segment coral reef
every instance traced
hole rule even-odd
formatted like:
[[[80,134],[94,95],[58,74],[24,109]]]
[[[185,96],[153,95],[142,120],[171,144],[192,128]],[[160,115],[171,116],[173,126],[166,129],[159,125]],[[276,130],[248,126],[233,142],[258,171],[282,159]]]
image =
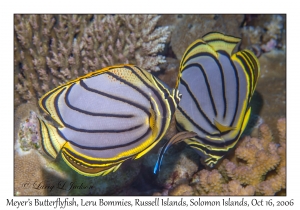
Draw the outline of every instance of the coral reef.
[[[250,49],[254,51],[258,57],[264,52],[268,52],[276,48],[281,49],[285,49],[285,39],[284,35],[285,27],[285,15],[262,15],[253,17],[248,20],[246,19],[245,24],[241,31],[242,35],[242,42],[241,47],[242,49],[246,48]]]
[[[218,170],[214,169],[215,170],[209,171],[204,169],[200,171],[194,175],[190,184],[193,186],[194,190],[194,195],[254,195],[255,190],[253,186],[249,186],[243,187],[239,181],[237,180],[232,180],[227,183],[226,182],[222,175],[220,174]]]
[[[165,57],[157,54],[164,49],[165,43],[169,35],[169,30],[168,26],[155,28],[160,16],[154,15],[15,15],[14,22],[14,63],[15,85],[15,105],[38,98],[43,94],[58,85],[82,75],[106,66],[127,63],[135,64],[149,71],[160,71],[159,64],[166,62]]]
[[[279,192],[285,190],[286,186],[286,120],[283,118],[278,120],[277,124],[280,140],[278,144],[273,141],[274,139],[269,127],[265,124],[260,126],[260,138],[251,137],[247,136],[240,140],[235,151],[235,155],[229,159],[224,159],[217,169],[210,170],[204,169],[197,172],[190,179],[186,179],[186,183],[180,182],[182,183],[176,186],[176,185],[167,192],[164,189],[163,193],[155,193],[155,195],[224,195],[274,195]]]
[[[264,124],[260,126],[261,138],[262,139],[246,137],[242,140],[235,152],[236,159],[231,161],[225,159],[219,168],[220,173],[227,179],[238,180],[241,184],[255,187],[255,194],[260,195],[273,195],[282,189],[285,189],[286,175],[286,170],[285,166],[286,162],[285,154],[286,149],[285,126],[286,126],[285,119],[279,119],[277,126],[280,133],[280,140],[279,144],[275,143],[271,132],[268,126]],[[270,172],[270,174],[266,173]]]
[[[277,124],[277,119],[284,117],[286,113],[286,54],[285,49],[286,25],[286,15],[172,15],[60,15],[14,15],[14,64],[15,104],[14,127],[15,144],[14,171],[14,195],[151,195],[156,191],[155,195],[285,195],[285,120],[280,120]],[[254,149],[263,148],[261,153],[267,156],[275,154],[281,158],[274,170],[270,170],[264,175],[250,181],[259,183],[255,186],[238,180],[237,170],[248,165],[249,171],[255,168],[253,164],[249,166],[246,161],[237,157],[232,150],[222,165],[214,170],[206,170],[201,168],[198,155],[183,143],[171,147],[165,155],[159,177],[154,177],[153,171],[159,147],[163,145],[163,140],[140,160],[124,163],[118,171],[110,176],[92,178],[81,176],[67,167],[62,158],[55,161],[44,156],[35,137],[34,121],[29,111],[39,112],[36,102],[41,95],[60,84],[84,74],[109,65],[127,62],[143,66],[170,86],[174,88],[177,77],[179,62],[186,47],[193,41],[211,30],[218,31],[240,37],[242,36],[241,49],[249,48],[260,56],[261,74],[251,103],[252,113],[258,118],[252,122],[258,125],[265,123],[272,129],[273,139],[269,144],[274,146],[265,150],[266,145],[261,143],[264,138],[261,134],[260,128],[251,129],[248,134],[252,136],[241,140],[238,147]],[[65,183],[69,186],[71,182],[95,187],[88,189],[74,189],[69,191],[58,189],[58,183]],[[177,131],[173,122],[163,139],[170,139]],[[37,181],[47,186],[54,185],[54,189],[45,188],[38,190],[31,186]],[[31,187],[24,188],[23,183],[30,183]],[[281,123],[279,130],[273,129]]]

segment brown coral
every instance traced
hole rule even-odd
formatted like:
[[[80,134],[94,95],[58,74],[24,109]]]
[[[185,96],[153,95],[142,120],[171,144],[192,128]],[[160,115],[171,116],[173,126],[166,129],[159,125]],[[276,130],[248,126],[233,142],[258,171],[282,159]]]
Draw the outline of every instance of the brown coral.
[[[158,65],[166,61],[164,56],[156,54],[164,49],[164,45],[169,35],[169,30],[167,26],[155,28],[160,16],[154,15],[16,15],[14,19],[14,27],[15,31],[14,42],[14,55],[15,91],[15,105],[37,98],[46,92],[60,84],[92,71],[111,65],[127,63],[135,64],[149,71],[156,71],[160,70]]]
[[[174,196],[179,195],[188,196],[193,194],[193,190],[192,187],[186,184],[182,184],[180,185],[175,188],[171,190],[170,189],[169,195]]]
[[[252,138],[248,136],[240,140],[239,144],[235,151],[235,156],[229,160],[227,159],[223,160],[219,167],[210,171],[205,169],[201,170],[194,174],[189,184],[193,189],[193,195],[274,195],[278,192],[286,188],[286,132],[285,128],[286,124],[285,119],[279,119],[277,125],[280,140],[278,144],[273,141],[273,137],[269,127],[265,124],[260,126],[260,138]],[[177,185],[169,192],[181,192],[181,190],[177,190]]]

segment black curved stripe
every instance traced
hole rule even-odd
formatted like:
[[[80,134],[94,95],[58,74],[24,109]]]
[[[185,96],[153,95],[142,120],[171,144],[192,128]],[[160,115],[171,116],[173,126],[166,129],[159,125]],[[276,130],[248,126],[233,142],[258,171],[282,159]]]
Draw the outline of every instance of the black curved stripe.
[[[198,136],[196,136],[192,138],[195,138],[201,141],[202,143],[203,141],[203,144],[212,146],[213,147],[226,147],[230,145],[235,142],[235,141],[239,139],[237,137],[233,139],[224,141],[222,142],[214,142]],[[177,129],[180,131],[184,131],[186,130],[181,124],[180,125],[176,119],[175,118]],[[210,136],[222,136],[225,132],[223,132],[223,133],[215,135],[211,135],[210,133]],[[231,132],[230,131],[226,131],[226,134],[227,133]],[[238,134],[237,136],[239,136]]]
[[[206,147],[203,147],[203,146],[196,143],[190,143],[187,145],[193,146],[195,149],[200,148],[198,149],[206,152],[206,154],[211,155],[222,157],[223,156],[228,152],[226,151],[219,151],[211,150]]]
[[[250,86],[249,90],[248,91],[248,99],[251,98],[251,93],[252,95],[251,91],[253,90],[253,83],[250,69],[249,68],[249,67],[245,61],[244,56],[237,55],[236,57],[241,61],[243,65],[242,68],[244,67],[248,75]]]
[[[43,123],[47,130],[47,134],[50,140],[51,145],[54,151],[56,151],[56,150],[50,138],[49,131],[47,127],[43,121],[38,118],[40,124],[40,128],[42,127],[42,123]],[[43,138],[41,142],[42,143],[42,147],[46,154],[50,157],[52,157],[52,156],[45,147],[43,135],[40,136]]]
[[[93,92],[107,97],[110,98],[126,103],[140,109],[145,112],[149,117],[151,114],[148,109],[149,108],[144,107],[139,104],[129,100],[112,95],[106,93],[89,87],[82,81],[84,80],[80,80],[80,85],[87,90]],[[107,73],[109,73],[108,71]]]
[[[57,114],[63,124],[66,128],[69,128],[75,131],[83,132],[88,133],[118,133],[125,132],[137,129],[142,126],[144,125],[142,124],[128,128],[124,129],[114,130],[116,129],[96,130],[90,130],[77,128],[69,124],[64,121],[62,116],[61,115],[60,111],[58,107],[58,101],[60,96],[65,89],[64,87],[57,95],[56,95],[54,100],[55,108],[57,112]],[[87,87],[81,79],[80,83],[82,83]]]
[[[251,76],[251,93],[252,93],[254,86],[255,78],[253,73],[253,69],[254,67],[251,60],[250,59],[247,55],[248,54],[245,54],[242,50],[241,54],[243,55],[244,59],[245,60],[250,64],[248,65],[250,74],[248,74],[250,78]]]
[[[56,113],[58,116],[60,120],[63,124],[65,124],[62,117],[58,107],[58,100],[60,96],[66,88],[65,86],[64,88],[63,88],[55,95],[54,104],[55,109]]]
[[[170,92],[168,88],[167,88],[162,84],[161,84],[160,80],[156,79],[158,78],[153,77],[156,84],[159,88],[159,89],[163,91],[164,95],[164,97],[168,102],[167,104],[171,111],[171,114],[175,112],[176,108],[176,104],[174,102],[171,97],[172,97]]]
[[[135,76],[139,78],[141,82],[154,92],[158,99],[162,107],[163,115],[164,116],[166,112],[166,107],[163,105],[165,104],[161,97],[161,96],[157,90],[151,86],[139,75],[130,67],[129,66],[125,66],[123,67],[131,71]],[[123,79],[119,77],[115,76],[116,77],[121,81],[130,86],[132,86],[137,89],[151,102],[151,101],[150,97],[145,93],[141,91],[136,87],[129,83]],[[154,110],[153,104],[151,103],[151,108]]]
[[[241,51],[241,52],[245,57],[248,61],[251,66],[251,68],[252,70],[257,68],[256,62],[254,60],[252,56],[249,52],[245,51]],[[253,70],[252,73],[254,73]]]
[[[73,141],[69,140],[66,140],[73,145],[82,149],[91,150],[106,150],[119,148],[129,146],[142,140],[151,132],[151,128],[149,127],[146,132],[136,139],[127,143],[115,145],[103,147],[90,147],[78,144]],[[58,130],[60,136],[61,135],[63,137],[65,136]],[[66,139],[65,137],[64,139]]]
[[[231,121],[230,126],[232,126],[236,118],[237,113],[238,109],[239,99],[239,94],[240,86],[238,72],[235,65],[234,64],[234,63],[230,57],[226,52],[227,51],[217,51],[221,54],[225,56],[229,59],[231,66],[231,67],[234,71],[236,86],[237,84],[236,93],[236,102],[234,114]]]
[[[211,127],[215,128],[217,130],[216,126],[211,122],[201,108],[200,105],[190,89],[189,85],[186,83],[184,79],[180,78],[180,84],[182,84],[186,89],[189,94],[192,98],[198,110],[205,119],[207,122],[208,123],[212,126]],[[213,103],[212,100],[211,103]]]
[[[87,133],[121,133],[130,131],[135,130],[143,126],[143,124],[142,124],[128,128],[122,129],[117,129],[119,130],[113,129],[107,129],[93,130],[83,129],[77,128],[68,124],[64,122],[65,127],[68,128],[69,128],[75,131]]]
[[[204,138],[198,137],[200,136],[197,136],[193,137],[199,140],[205,144],[205,145],[209,145],[216,148],[227,147],[234,143],[234,142],[238,140],[238,138],[237,137],[230,140],[218,141],[220,142],[216,141],[211,141]],[[220,136],[224,135],[222,134],[220,135],[218,136]]]
[[[251,54],[245,51],[242,51],[242,53],[250,64],[252,68],[251,69],[251,74],[253,77],[253,88],[254,88],[255,85],[257,81],[255,80],[257,80],[257,76],[258,76],[256,71],[258,68],[257,64],[256,63]],[[252,90],[251,88],[251,93],[253,90],[253,89]]]
[[[224,156],[219,156],[219,159],[212,157],[213,156],[208,156],[210,157],[203,161],[206,163],[209,162],[213,162],[214,165],[218,160]]]
[[[163,100],[166,99],[167,99],[168,103],[167,104],[171,111],[171,113],[174,113],[176,109],[174,102],[169,96],[171,95],[170,90],[169,91],[168,87],[164,86],[159,79],[153,76],[152,77],[157,86],[164,94],[164,99],[163,99],[161,95],[157,90],[150,86],[145,82],[143,83],[154,92],[158,98],[162,107],[163,116],[165,116],[165,113],[167,113],[167,109]],[[140,68],[136,67],[145,77],[146,78],[147,78],[150,83],[152,83],[145,74]],[[140,78],[143,82],[144,80],[136,74],[136,76]],[[131,71],[133,71],[132,68]],[[164,120],[163,123],[165,123]],[[163,130],[162,128],[161,130]]]
[[[216,63],[219,68],[219,71],[221,75],[222,90],[223,100],[224,107],[223,112],[223,119],[226,115],[227,105],[226,95],[225,97],[225,92],[224,75],[222,66],[217,58],[210,53],[205,52],[201,52],[201,53],[194,54],[193,56],[190,56],[184,64],[184,65],[190,60],[197,57],[203,56],[207,56],[212,58]],[[217,116],[218,113],[214,114]],[[183,70],[182,71],[183,73]]]
[[[214,136],[219,136],[219,134],[211,134],[202,128],[196,123],[194,122],[192,118],[185,113],[180,106],[178,106],[178,110],[184,115],[186,119],[194,125],[197,129],[201,131],[207,135]]]
[[[209,95],[210,100],[214,111],[215,116],[217,116],[217,111],[216,106],[214,102],[211,90],[210,82],[209,84],[208,79],[206,73],[203,68],[201,64],[197,63],[192,63],[194,64],[190,64],[185,67],[182,71],[182,72],[188,69],[189,68],[195,66],[193,67],[198,67],[201,72],[202,72],[205,82]],[[182,80],[182,77],[179,79]]]
[[[147,80],[151,83],[153,82],[148,78],[143,70],[137,66],[133,66],[141,72],[139,73],[142,73]],[[130,68],[129,66],[127,69]],[[125,66],[124,65],[124,67],[125,67]],[[131,68],[131,70],[132,70],[132,69]]]
[[[80,160],[84,162],[84,163],[91,164],[108,164],[115,163],[119,161],[123,161],[122,162],[128,159],[133,156],[125,157],[121,158],[116,161],[117,160],[111,161],[107,161],[93,160],[87,159],[82,156],[80,156],[73,152],[67,148],[62,148],[65,150],[69,153],[71,154],[71,156],[75,157],[75,158]],[[91,167],[90,165],[89,167]]]
[[[51,115],[46,105],[46,102],[49,97],[53,94],[53,92],[49,94],[48,94],[42,99],[42,103],[43,107],[47,112],[50,116]]]
[[[79,108],[75,107],[70,103],[69,99],[69,95],[71,91],[71,90],[75,84],[75,83],[68,88],[66,93],[65,96],[65,102],[66,104],[69,108],[78,112],[92,116],[97,116],[108,117],[125,118],[130,118],[134,117],[134,115],[126,114],[117,114],[101,113],[89,112]]]
[[[225,84],[224,72],[223,67],[217,59],[213,57],[215,60],[215,61],[217,64],[218,65],[221,76],[222,87],[223,101],[224,106],[223,113],[223,118],[225,118],[227,109],[227,101],[225,93],[226,92],[225,87],[226,89]]]
[[[107,72],[107,74],[124,83],[125,84],[138,92],[146,98],[147,98],[149,102],[151,101],[150,97],[140,89],[134,85],[130,83],[122,78],[110,72]],[[151,115],[148,109],[149,108],[144,108],[143,110],[145,110],[146,114],[147,112],[149,117]],[[150,105],[151,103],[151,107],[153,110],[153,106],[151,102]],[[121,99],[125,101],[127,99]],[[108,94],[105,95],[109,96]]]
[[[230,124],[230,126],[232,126],[236,118],[238,109],[239,102],[240,90],[240,85],[239,81],[240,81],[238,73],[238,69],[237,71],[235,64],[234,66],[234,62],[230,59],[230,61],[231,65],[234,70],[234,73],[235,77],[237,86],[236,91],[236,101],[235,110],[232,120]]]
[[[194,138],[200,141],[204,144],[212,147],[213,148],[221,148],[219,147],[224,148],[228,146],[229,145],[227,145],[225,140],[221,141],[214,141],[208,140],[204,138],[197,136],[194,137]],[[219,136],[221,136],[220,134]]]
[[[206,45],[206,43],[204,42],[198,42],[196,43],[188,49],[182,58],[181,61],[184,61],[188,54],[194,49],[201,45]],[[189,59],[184,63],[182,64],[180,64],[180,69],[183,65],[184,66]]]
[[[129,66],[125,66],[123,67],[128,69],[135,75],[150,89],[154,92],[158,99],[161,105],[162,109],[162,116],[165,116],[167,112],[167,109],[163,100],[161,97],[161,96],[157,90],[151,86],[139,75],[130,67]],[[166,124],[166,117],[162,117],[162,122],[161,124],[162,126],[156,139],[156,141],[160,139],[161,139],[163,131],[165,130]],[[151,104],[151,108],[154,110],[152,103],[152,101]],[[149,101],[151,101],[150,98],[149,97]]]
[[[162,84],[160,80],[152,75],[153,80],[152,82],[148,77],[147,77],[142,69],[136,66],[133,66],[136,68],[141,72],[148,81],[148,82],[153,83],[154,80],[155,84],[159,87],[158,88],[164,93],[164,98],[167,99],[169,107],[170,107],[171,113],[174,113],[176,109],[175,105],[173,101],[169,96],[171,95],[170,90],[170,89]],[[159,94],[156,90],[149,86],[148,86],[146,82],[142,82],[149,88],[151,88],[152,91],[156,93],[157,93],[159,100],[162,99],[161,94]],[[161,101],[160,100],[163,110],[166,107],[164,106],[163,108],[163,104],[166,104]],[[140,78],[142,81],[146,81],[140,77],[136,73],[136,76]],[[133,71],[133,69],[130,70]]]
[[[255,83],[257,82],[258,74],[258,69],[259,69],[258,65],[256,61],[253,57],[253,55],[246,51],[243,52],[248,55],[248,56],[252,62],[252,63],[254,66],[254,67],[253,71],[252,71],[254,75]]]

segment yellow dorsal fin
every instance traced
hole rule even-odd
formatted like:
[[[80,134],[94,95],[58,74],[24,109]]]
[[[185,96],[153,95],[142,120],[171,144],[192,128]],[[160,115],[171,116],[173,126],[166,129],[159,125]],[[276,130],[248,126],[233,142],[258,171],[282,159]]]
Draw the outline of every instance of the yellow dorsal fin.
[[[234,127],[223,125],[217,121],[215,120],[214,119],[214,123],[218,130],[221,132],[229,131],[235,129],[235,127]]]
[[[205,35],[202,39],[208,44],[216,51],[222,50],[227,52],[229,56],[230,55],[231,55],[233,50],[240,41],[242,39],[235,37],[216,32],[212,32]]]
[[[186,50],[183,56],[182,57],[180,64],[180,67],[181,71],[184,67],[184,66],[188,59],[189,59],[197,54],[206,53],[210,54],[215,57],[217,58],[217,54],[213,48],[204,41],[202,39],[198,39],[192,43]]]

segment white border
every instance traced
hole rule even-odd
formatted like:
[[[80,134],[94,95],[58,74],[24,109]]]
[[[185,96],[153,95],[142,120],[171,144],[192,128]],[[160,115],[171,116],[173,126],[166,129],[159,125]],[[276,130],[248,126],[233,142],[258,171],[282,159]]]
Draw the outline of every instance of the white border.
[[[196,14],[205,13],[267,13],[271,14],[278,13],[287,13],[287,130],[287,163],[288,167],[287,176],[287,197],[246,197],[249,203],[253,199],[263,199],[283,200],[285,201],[294,199],[295,204],[293,207],[299,208],[300,204],[299,193],[300,186],[298,178],[300,173],[298,156],[300,148],[298,136],[300,114],[299,113],[300,106],[299,99],[299,80],[299,65],[295,62],[299,62],[299,17],[297,8],[299,7],[289,2],[282,2],[254,0],[248,1],[238,1],[234,0],[228,1],[223,0],[205,1],[191,1],[187,0],[181,1],[159,1],[157,0],[145,1],[136,0],[132,1],[117,1],[113,0],[105,1],[71,1],[53,0],[49,1],[25,0],[21,1],[20,0],[7,3],[1,3],[1,16],[0,20],[1,32],[1,66],[1,83],[0,81],[1,101],[0,113],[1,119],[1,134],[0,138],[1,142],[0,159],[1,160],[0,203],[1,209],[6,209],[11,208],[6,206],[7,200],[12,198],[20,201],[30,199],[34,201],[35,197],[13,197],[13,88],[13,14],[18,13],[123,13],[198,13]],[[123,198],[134,202],[135,197],[105,197],[106,200],[121,200]],[[88,200],[97,200],[98,202],[99,197],[76,197],[79,203],[81,198]],[[224,199],[221,197],[200,197],[206,200],[219,200]],[[48,198],[54,201],[57,197],[37,197],[40,199],[44,199]],[[154,199],[151,197],[139,197],[139,199],[148,200]],[[236,197],[235,200],[241,200],[243,197]],[[179,197],[169,199],[177,200],[181,198]],[[210,209],[219,209],[219,207],[211,207]],[[183,197],[188,201],[191,197]],[[264,206],[263,208],[272,208]],[[97,209],[102,208],[98,206]]]

